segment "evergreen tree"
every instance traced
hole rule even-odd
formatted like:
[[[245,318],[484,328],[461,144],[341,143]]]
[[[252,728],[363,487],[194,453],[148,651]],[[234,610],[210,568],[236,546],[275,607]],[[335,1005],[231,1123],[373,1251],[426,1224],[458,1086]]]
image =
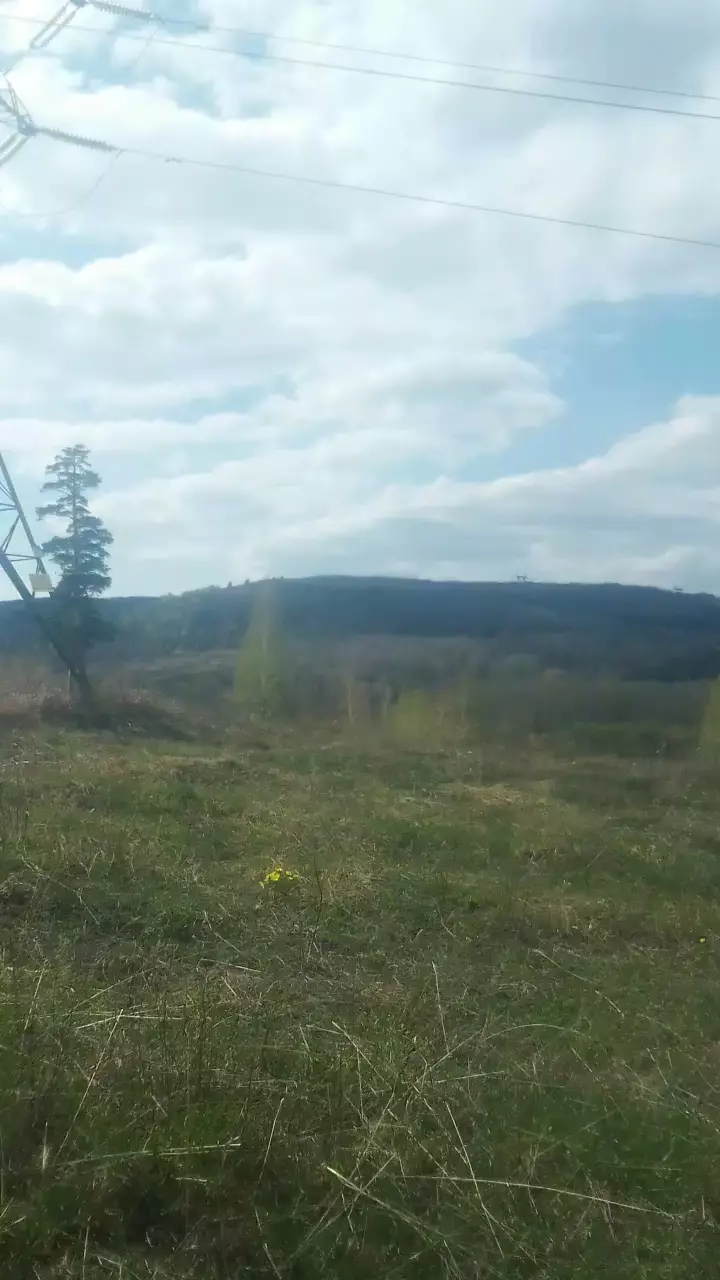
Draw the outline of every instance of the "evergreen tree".
[[[38,519],[52,518],[65,523],[65,529],[44,543],[42,552],[57,564],[61,576],[53,596],[57,624],[61,628],[76,660],[84,669],[89,648],[95,643],[112,637],[112,629],[100,616],[92,600],[110,588],[109,549],[114,539],[101,520],[90,512],[88,495],[100,486],[102,480],[90,465],[88,449],[83,444],[64,448],[47,469],[43,492],[53,495],[52,500],[37,509]]]

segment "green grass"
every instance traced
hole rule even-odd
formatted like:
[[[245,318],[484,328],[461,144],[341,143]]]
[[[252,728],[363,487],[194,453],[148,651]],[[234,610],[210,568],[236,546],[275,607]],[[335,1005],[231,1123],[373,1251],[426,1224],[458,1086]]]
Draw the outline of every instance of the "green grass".
[[[720,1251],[720,805],[714,772],[676,761],[554,757],[544,750],[416,752],[278,738],[274,744],[233,750],[182,744],[125,745],[57,731],[52,741],[29,737],[15,745],[0,774],[0,1275],[9,1277],[227,1278],[468,1280],[618,1276],[633,1280],[717,1276]],[[275,865],[297,873],[297,882],[264,889],[260,880]]]

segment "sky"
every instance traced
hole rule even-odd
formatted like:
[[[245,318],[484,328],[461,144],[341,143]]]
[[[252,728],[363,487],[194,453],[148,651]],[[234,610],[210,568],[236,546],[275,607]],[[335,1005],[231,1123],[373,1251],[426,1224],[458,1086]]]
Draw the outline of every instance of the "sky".
[[[720,116],[720,28],[713,0],[449,0],[433,5],[401,0],[157,0],[153,12],[198,20],[209,32],[117,19],[87,4],[45,50],[21,55],[60,0],[0,0],[0,63],[35,123],[155,154],[110,156],[36,136],[0,172],[0,445],[31,514],[49,461],[65,444],[85,443],[104,481],[93,506],[114,533],[113,593],[156,594],[263,577],[331,573],[401,574],[437,578],[629,582],[717,592],[720,579],[720,250],[450,207],[457,202],[720,243],[720,120],[615,108],[319,67],[320,63]],[[450,201],[435,204],[287,180],[293,176]],[[706,96],[669,96],[540,78],[542,74]],[[330,45],[403,53],[432,62],[335,48]],[[218,169],[169,162],[164,156],[216,162]],[[12,129],[0,119],[0,146]]]

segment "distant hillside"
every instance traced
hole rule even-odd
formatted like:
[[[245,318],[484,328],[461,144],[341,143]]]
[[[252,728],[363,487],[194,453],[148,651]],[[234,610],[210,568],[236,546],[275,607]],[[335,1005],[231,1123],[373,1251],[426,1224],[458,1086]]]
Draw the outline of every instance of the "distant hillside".
[[[643,587],[603,585],[432,582],[400,578],[329,578],[279,579],[272,584],[277,615],[285,635],[307,642],[337,642],[363,636],[380,636],[469,640],[478,665],[488,671],[509,665],[660,680],[707,678],[720,674],[720,598],[706,594],[686,594]],[[106,657],[121,661],[233,648],[241,641],[257,597],[259,583],[237,587],[213,588],[160,598],[114,598],[101,602],[105,615],[117,625],[118,635]],[[0,603],[0,653],[39,651],[43,644],[21,603]]]

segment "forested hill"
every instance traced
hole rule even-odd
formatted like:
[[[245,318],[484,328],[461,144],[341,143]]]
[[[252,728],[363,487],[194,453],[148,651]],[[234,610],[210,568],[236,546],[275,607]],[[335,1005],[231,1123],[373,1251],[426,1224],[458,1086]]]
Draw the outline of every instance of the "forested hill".
[[[714,596],[614,585],[436,582],[390,578],[321,578],[274,580],[271,588],[278,625],[288,637],[317,642],[337,641],[365,635],[422,638],[462,637],[474,641],[479,660],[489,671],[515,657],[522,663],[560,670],[619,674],[634,678],[689,679],[720,675],[720,600]],[[260,583],[201,590],[158,598],[112,598],[101,602],[101,610],[118,628],[118,638],[111,648],[117,659],[150,659],[168,654],[233,648],[240,642],[258,597]],[[0,603],[0,651],[18,653],[41,647],[34,626],[19,602]]]

